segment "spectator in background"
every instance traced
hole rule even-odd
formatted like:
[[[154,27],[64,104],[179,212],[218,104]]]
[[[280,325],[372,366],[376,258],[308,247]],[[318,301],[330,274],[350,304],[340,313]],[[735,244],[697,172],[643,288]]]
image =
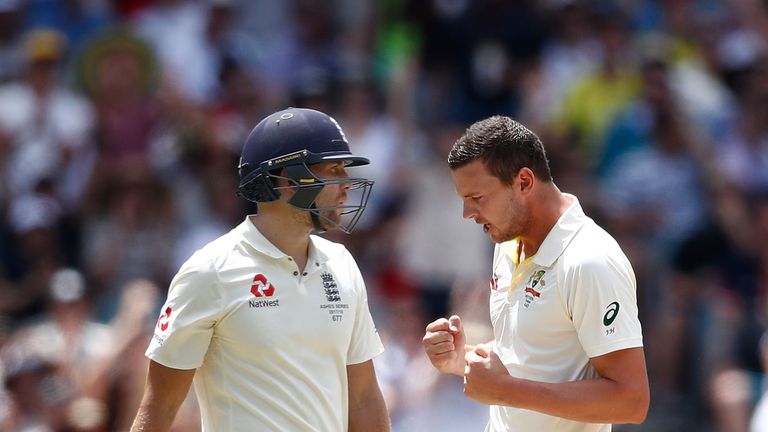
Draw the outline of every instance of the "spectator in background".
[[[22,26],[22,0],[4,0],[0,2],[0,85],[4,84],[19,77],[23,61],[23,56],[18,44]]]
[[[149,159],[153,142],[157,135],[163,111],[157,90],[158,71],[155,58],[148,45],[129,33],[118,30],[90,40],[77,60],[77,76],[83,89],[92,101],[96,114],[96,138],[99,148],[99,169],[96,174],[95,184],[107,181],[108,176],[112,175],[123,159],[140,158]]]
[[[269,65],[263,64],[266,77],[285,92],[289,92],[307,82],[308,77],[319,76],[334,79],[342,76],[344,71],[343,52],[341,48],[340,31],[336,24],[336,17],[333,9],[328,7],[326,3],[321,3],[310,0],[299,0],[286,4],[288,20],[285,28],[277,32],[277,39],[270,45],[268,53],[269,57],[265,58]],[[328,107],[314,107],[323,110],[328,110]]]
[[[49,280],[46,311],[35,317],[36,321],[15,331],[3,351],[2,357],[7,371],[7,385],[14,397],[13,425],[10,430],[23,430],[42,420],[38,427],[49,427],[53,430],[78,430],[77,426],[89,421],[99,411],[95,410],[80,418],[72,417],[71,412],[76,401],[85,396],[94,378],[93,374],[96,368],[111,353],[113,340],[107,326],[90,321],[89,301],[86,296],[86,287],[82,275],[74,269],[58,269]],[[103,408],[101,418],[95,419],[93,426],[99,426],[106,420]]]
[[[241,144],[250,131],[250,125],[256,122],[266,114],[269,106],[275,103],[275,96],[270,90],[264,78],[260,75],[244,67],[233,60],[227,60],[222,65],[219,76],[221,85],[214,102],[208,107],[206,132],[208,133],[207,145],[211,147],[209,151],[214,153],[225,152],[234,157],[238,156]]]
[[[755,78],[749,89],[744,94],[740,112],[718,150],[718,157],[721,162],[724,173],[729,179],[745,191],[752,193],[757,193],[768,190],[768,85]],[[764,68],[762,80],[768,80],[768,56],[759,67]]]
[[[113,22],[112,5],[113,1],[109,0],[21,0],[23,7],[23,21],[25,28],[31,29],[43,27],[55,29],[65,35],[70,43],[68,53],[78,50],[83,42],[105,28]]]
[[[59,67],[66,44],[65,36],[51,29],[36,29],[24,35],[25,74],[22,80],[12,82],[0,87],[0,155],[4,147],[7,157],[1,159],[0,178],[9,196],[14,197],[33,192],[41,180],[50,180],[61,205],[69,211],[77,207],[90,177],[93,147],[91,136],[94,125],[94,112],[88,101],[63,86],[59,77]]]
[[[492,256],[492,244],[474,227],[463,222],[461,215],[461,202],[455,199],[455,190],[451,179],[450,170],[443,159],[464,129],[456,125],[447,125],[439,130],[434,131],[427,149],[418,161],[419,169],[410,173],[408,180],[409,190],[404,211],[408,216],[403,218],[397,240],[397,264],[417,288],[427,323],[448,313],[452,289],[465,290],[479,279],[485,279],[488,273],[487,264]]]
[[[732,195],[741,199],[746,224],[724,219],[721,226],[727,240],[724,246],[718,249],[725,253],[712,260],[713,255],[700,261],[714,266],[714,292],[708,294],[699,313],[706,314],[712,324],[696,329],[703,334],[691,338],[698,346],[702,354],[699,375],[708,378],[709,385],[705,390],[708,400],[715,412],[714,420],[721,431],[738,431],[747,430],[747,425],[757,402],[765,389],[765,342],[763,337],[768,327],[767,290],[768,278],[768,195],[743,195],[736,191]],[[719,338],[725,342],[717,351],[705,343],[713,337]],[[721,212],[738,213],[735,209],[722,209]]]
[[[551,2],[546,15],[551,25],[552,33],[543,42],[542,50],[534,69],[530,71],[529,82],[520,89],[525,100],[520,113],[521,118],[525,118],[530,125],[540,125],[542,129],[553,121],[562,110],[562,105],[567,94],[576,83],[580,82],[583,77],[592,73],[601,61],[603,49],[594,25],[596,18],[591,10],[589,2],[581,0]]]
[[[199,248],[230,230],[232,225],[238,222],[245,210],[243,202],[230,192],[237,186],[237,180],[232,173],[221,173],[217,175],[205,175],[205,182],[202,186],[203,199],[196,211],[195,217],[189,218],[184,227],[180,228],[174,249],[172,267],[179,267]]]
[[[765,238],[762,206],[754,206],[751,199],[737,188],[731,186],[718,189],[713,202],[714,218],[683,241],[673,254],[670,273],[659,281],[657,308],[650,317],[649,340],[664,341],[666,348],[649,350],[649,361],[655,371],[654,383],[660,402],[661,418],[685,422],[686,416],[695,416],[705,412],[714,412],[713,421],[723,431],[744,431],[760,384],[753,379],[761,373],[758,340],[765,327],[766,317],[762,260]],[[712,340],[721,341],[713,346]]]
[[[349,77],[341,83],[341,93],[337,119],[345,126],[345,131],[355,152],[377,162],[361,168],[361,172],[368,178],[375,181],[377,193],[372,196],[365,213],[362,217],[359,228],[365,230],[377,226],[384,217],[382,213],[402,197],[404,186],[401,179],[406,175],[402,167],[403,159],[409,157],[408,141],[404,131],[391,115],[380,91],[369,77]]]
[[[108,357],[95,366],[91,375],[94,379],[89,383],[87,396],[93,402],[106,406],[106,430],[115,431],[126,431],[130,429],[137,407],[140,403],[144,388],[147,369],[144,354],[147,340],[151,337],[155,322],[154,318],[161,300],[161,291],[157,285],[145,280],[132,280],[123,288],[117,312],[109,324],[110,334],[113,348]],[[173,430],[184,431],[200,430],[200,425],[196,400],[192,394],[182,404],[180,414],[174,423]]]
[[[601,152],[599,146],[608,127],[615,117],[638,92],[639,80],[633,65],[632,50],[629,49],[629,35],[625,16],[622,11],[616,9],[607,11],[595,18],[601,48],[599,65],[594,71],[584,74],[581,79],[575,81],[565,95],[562,105],[562,110],[556,115],[553,124],[560,134],[571,137],[580,146],[584,160],[589,161]]]
[[[211,103],[218,89],[219,77],[223,58],[232,55],[228,44],[233,16],[233,1],[227,0],[193,1],[187,0],[163,0],[154,3],[136,15],[133,22],[137,34],[152,46],[162,66],[162,79],[168,87],[186,101],[196,105],[202,105]]]
[[[9,283],[0,292],[0,314],[12,317],[21,324],[44,310],[51,277],[58,268],[65,264],[66,252],[60,235],[62,226],[63,211],[62,207],[53,195],[51,183],[42,181],[35,193],[27,194],[14,199],[9,208],[8,214],[11,244],[15,245],[8,257],[10,261],[4,263]]]
[[[56,373],[55,364],[51,359],[36,351],[37,347],[22,346],[21,344],[8,345],[3,351],[2,356],[5,375],[5,380],[4,384],[10,397],[9,403],[4,407],[7,411],[3,424],[4,430],[16,431],[37,430],[46,432],[64,429],[65,425],[65,417],[66,401],[71,395],[68,389],[68,384]]]
[[[665,112],[675,112],[678,102],[671,90],[667,63],[663,58],[655,57],[650,57],[644,60],[640,69],[642,77],[639,95],[617,114],[616,118],[609,123],[605,138],[600,146],[600,153],[598,161],[593,169],[598,176],[602,176],[612,169],[618,159],[627,153],[647,147],[652,139],[657,120],[658,113]]]
[[[177,230],[172,223],[173,209],[168,198],[168,190],[143,159],[121,161],[107,184],[103,184],[99,201],[104,205],[88,214],[83,235],[83,262],[93,284],[97,319],[105,322],[115,315],[121,291],[128,281],[139,278],[151,280],[159,284],[168,282],[171,275],[171,263]]]
[[[672,104],[665,104],[649,114],[649,134],[637,150],[630,152],[619,158],[601,181],[601,204],[610,226],[622,233],[629,231],[630,237],[647,238],[654,250],[667,254],[685,237],[703,225],[708,211],[704,198],[707,191],[701,167],[691,149],[695,145],[683,118],[676,113]]]
[[[106,325],[90,321],[91,307],[83,275],[75,269],[58,269],[51,278],[50,282],[47,309],[39,322],[18,330],[14,336],[30,344],[36,345],[45,350],[49,358],[56,363],[58,370],[72,386],[72,391],[82,393],[91,380],[94,369],[112,350],[113,340]]]

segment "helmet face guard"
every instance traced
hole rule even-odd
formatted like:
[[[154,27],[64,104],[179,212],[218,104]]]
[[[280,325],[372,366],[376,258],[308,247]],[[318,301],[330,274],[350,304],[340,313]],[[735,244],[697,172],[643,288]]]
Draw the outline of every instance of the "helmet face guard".
[[[329,226],[348,234],[353,230],[365,209],[374,182],[364,178],[338,178],[320,179],[309,168],[310,164],[334,161],[342,161],[349,166],[368,162],[363,158],[354,157],[348,154],[316,154],[304,149],[297,152],[271,159],[263,162],[241,181],[237,194],[242,197],[256,203],[273,201],[282,198],[281,190],[291,189],[297,192],[286,202],[299,209],[309,212],[316,232],[326,232]],[[327,207],[317,207],[315,201],[325,186],[334,184],[347,185],[347,192],[350,196],[351,203]],[[329,212],[340,210],[341,221],[337,222],[325,215]],[[281,178],[290,184],[286,186],[275,186]]]

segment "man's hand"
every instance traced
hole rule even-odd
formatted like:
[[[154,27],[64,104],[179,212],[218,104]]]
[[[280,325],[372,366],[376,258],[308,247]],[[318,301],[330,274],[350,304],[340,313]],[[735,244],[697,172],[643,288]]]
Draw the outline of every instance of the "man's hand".
[[[464,361],[465,347],[464,345],[466,340],[464,330],[459,316],[453,315],[449,319],[441,318],[427,325],[425,335],[422,340],[422,344],[433,366],[441,372],[454,374],[460,376],[464,375],[465,359]]]
[[[505,384],[511,377],[508,371],[496,353],[486,344],[480,344],[472,350],[468,350],[465,355],[466,365],[464,371],[464,394],[469,398],[485,404],[499,404],[504,395]]]

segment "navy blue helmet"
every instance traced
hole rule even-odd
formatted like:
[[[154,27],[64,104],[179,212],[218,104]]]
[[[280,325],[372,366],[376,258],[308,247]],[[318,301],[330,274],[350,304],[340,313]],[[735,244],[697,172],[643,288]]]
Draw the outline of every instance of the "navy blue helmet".
[[[308,169],[311,164],[333,161],[341,161],[347,166],[368,165],[369,159],[352,154],[343,131],[333,118],[319,111],[303,108],[288,108],[269,115],[257,124],[248,136],[243,147],[238,168],[240,180],[237,192],[239,196],[255,203],[274,201],[281,198],[280,189],[296,189],[296,193],[287,202],[293,206],[310,212],[315,229],[321,232],[325,230],[321,224],[321,218],[347,233],[351,232],[365,208],[374,181],[362,178],[319,179]],[[326,184],[348,184],[350,190],[359,190],[357,203],[323,208],[316,207],[315,200]],[[342,209],[343,223],[339,224],[322,215],[322,211]],[[277,179],[287,179],[290,186],[277,186]]]

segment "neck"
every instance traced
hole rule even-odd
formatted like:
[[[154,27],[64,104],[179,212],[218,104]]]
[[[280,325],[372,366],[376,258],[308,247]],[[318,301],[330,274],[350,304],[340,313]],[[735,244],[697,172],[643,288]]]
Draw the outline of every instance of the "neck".
[[[259,214],[249,217],[262,235],[281,251],[293,258],[300,270],[303,270],[308,259],[310,235],[312,231],[311,226],[301,220],[293,209],[280,209],[269,205],[259,204]]]
[[[564,195],[554,183],[544,184],[540,192],[531,201],[529,226],[525,235],[519,237],[522,244],[521,258],[533,256],[537,252],[541,245],[560,217],[568,208],[574,200]]]

